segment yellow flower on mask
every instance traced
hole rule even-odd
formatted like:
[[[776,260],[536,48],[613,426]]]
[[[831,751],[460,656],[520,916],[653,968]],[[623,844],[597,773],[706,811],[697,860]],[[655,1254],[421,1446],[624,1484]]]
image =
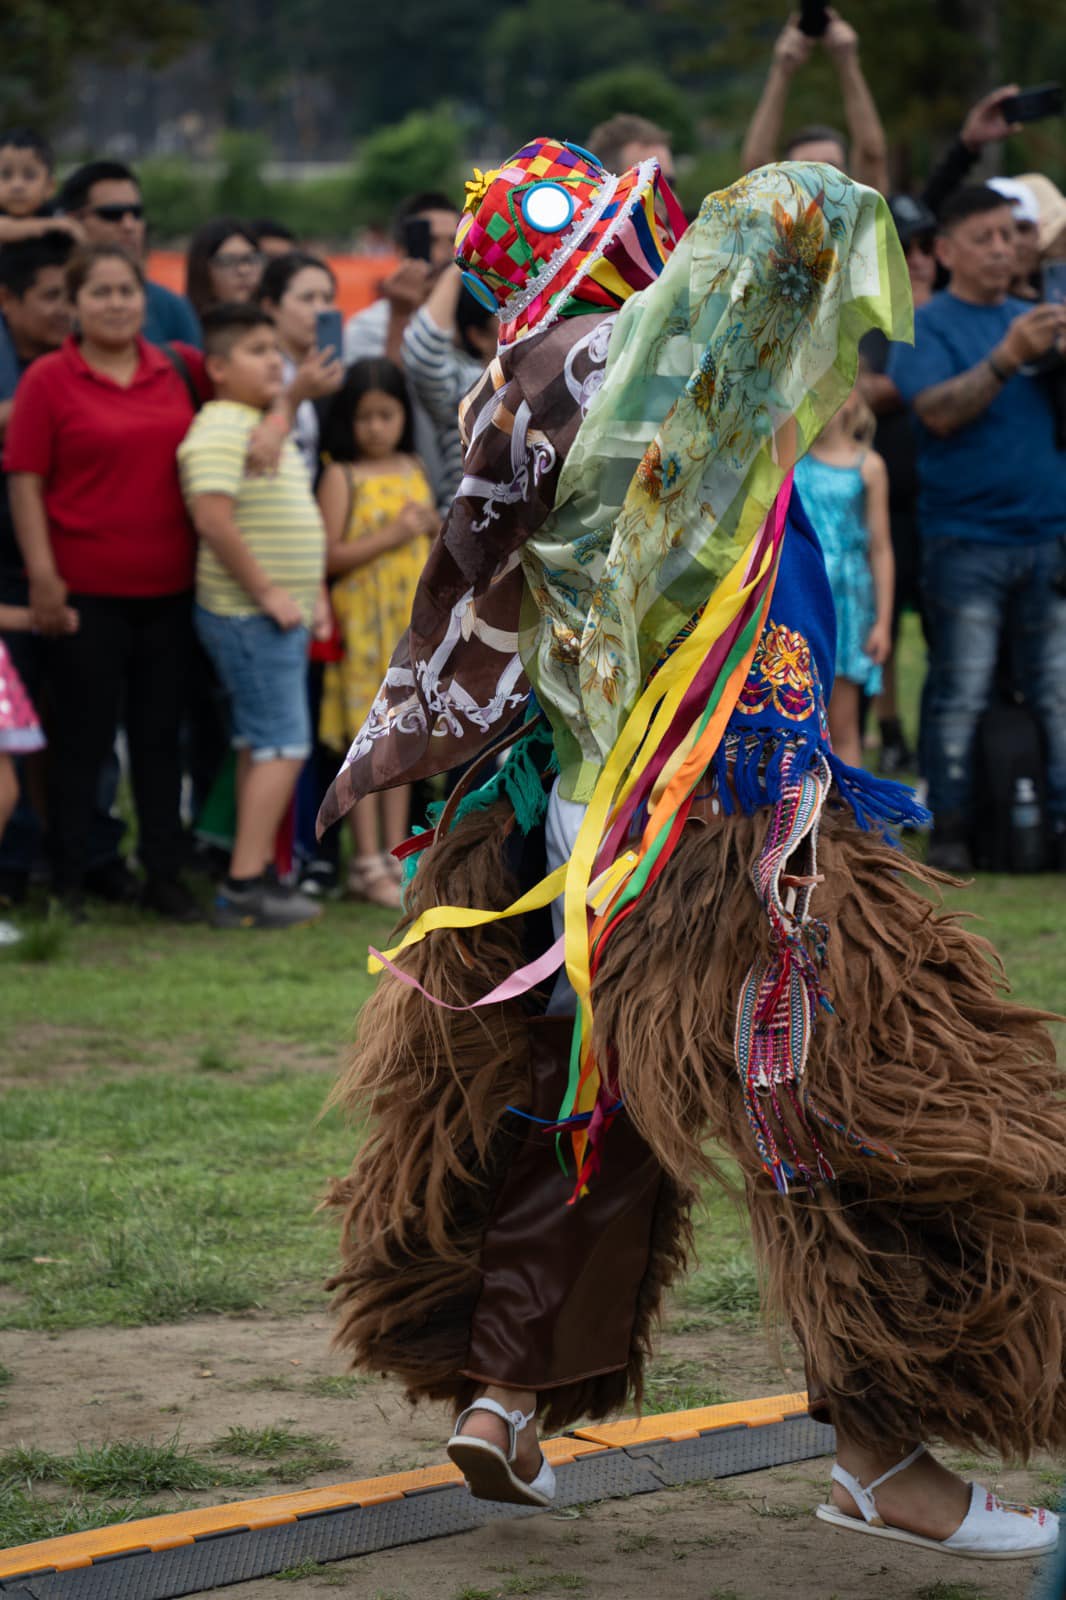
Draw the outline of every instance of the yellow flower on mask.
[[[465,188],[464,212],[476,212],[492,183],[499,175],[499,169],[490,169],[485,172],[475,166],[472,178],[466,181]]]

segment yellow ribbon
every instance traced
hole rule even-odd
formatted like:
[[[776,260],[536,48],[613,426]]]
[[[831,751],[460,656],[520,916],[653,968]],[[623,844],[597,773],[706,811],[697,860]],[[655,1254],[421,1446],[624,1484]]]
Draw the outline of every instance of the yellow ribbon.
[[[505,909],[500,911],[447,905],[432,907],[420,915],[399,944],[383,954],[391,961],[404,950],[423,940],[430,932],[445,928],[473,928],[548,906],[564,888],[566,867],[564,863]],[[383,962],[372,954],[368,959],[368,971],[373,974],[383,970]]]
[[[598,1074],[592,1070],[591,1053],[592,1022],[590,956],[586,907],[592,865],[611,816],[621,806],[637,782],[647,761],[638,759],[642,747],[649,755],[659,747],[695,674],[715,639],[731,624],[763,577],[772,555],[769,550],[746,583],[744,578],[758,535],[757,531],[732,569],[715,589],[696,627],[648,685],[624,725],[597,782],[567,868],[564,930],[567,974],[577,996],[581,1020],[581,1073],[573,1113],[592,1111],[598,1094]],[[618,858],[625,866],[611,885],[616,891],[634,871],[645,853],[653,831],[649,826],[639,851]],[[733,707],[724,705],[714,720],[719,737]],[[582,1129],[575,1137],[575,1153],[579,1164],[588,1135]],[[709,760],[718,739],[710,743],[704,733],[701,756]],[[739,688],[745,675],[739,671],[733,677]],[[685,740],[685,756],[693,753]]]

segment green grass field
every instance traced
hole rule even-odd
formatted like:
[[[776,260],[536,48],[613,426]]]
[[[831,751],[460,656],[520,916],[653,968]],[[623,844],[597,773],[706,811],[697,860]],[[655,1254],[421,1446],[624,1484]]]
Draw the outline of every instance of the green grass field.
[[[332,1229],[314,1210],[327,1177],[348,1167],[356,1138],[335,1115],[320,1116],[331,1076],[371,981],[365,973],[365,946],[387,936],[385,916],[339,905],[309,929],[273,934],[215,933],[203,928],[172,929],[129,912],[109,914],[70,932],[46,962],[25,962],[9,951],[0,962],[6,1035],[0,1171],[0,1326],[59,1328],[112,1323],[132,1325],[261,1307],[282,1311],[318,1304],[333,1245]],[[1049,1008],[1060,1002],[1064,939],[1060,879],[983,879],[951,898],[981,916],[1003,954],[1018,997]],[[727,1202],[715,1198],[709,1287],[696,1278],[685,1293],[688,1313],[751,1309],[753,1294],[742,1223]]]

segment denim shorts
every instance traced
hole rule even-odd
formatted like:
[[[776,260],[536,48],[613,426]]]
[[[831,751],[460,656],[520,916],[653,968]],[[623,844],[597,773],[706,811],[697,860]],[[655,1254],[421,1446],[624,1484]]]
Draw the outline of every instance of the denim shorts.
[[[267,615],[221,616],[196,605],[194,612],[195,628],[228,697],[233,748],[250,750],[253,761],[307,758],[313,745],[307,689],[309,630],[303,626],[284,631]]]

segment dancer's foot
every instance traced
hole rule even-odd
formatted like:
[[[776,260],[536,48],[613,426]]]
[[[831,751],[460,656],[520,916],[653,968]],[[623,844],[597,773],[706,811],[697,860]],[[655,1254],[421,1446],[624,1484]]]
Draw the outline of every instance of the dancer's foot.
[[[450,1459],[462,1472],[471,1494],[482,1500],[545,1508],[552,1504],[557,1489],[553,1469],[540,1452],[533,1423],[537,1397],[532,1393],[490,1385],[458,1418],[446,1450]]]
[[[832,1502],[815,1509],[820,1520],[867,1535],[906,1543],[954,1556],[995,1560],[1028,1559],[1056,1549],[1059,1520],[1044,1508],[1005,1504],[980,1484],[966,1484],[926,1454],[921,1444],[885,1468],[884,1453],[857,1449],[846,1439],[838,1439],[839,1459],[833,1470]]]
[[[473,1411],[463,1422],[459,1436],[482,1439],[506,1453],[510,1443],[508,1426],[505,1421],[494,1413],[486,1411]],[[542,1459],[535,1418],[517,1433],[515,1458],[512,1464],[514,1473],[525,1482],[530,1483],[535,1479],[541,1467]],[[526,1415],[536,1410],[536,1394],[531,1391],[521,1391],[495,1386],[488,1386],[479,1393],[478,1397],[495,1401],[507,1412],[519,1412]]]
[[[969,1484],[946,1468],[927,1452],[922,1452],[913,1464],[889,1479],[876,1490],[877,1511],[885,1524],[937,1541],[946,1540],[959,1529],[970,1507],[971,1489]],[[910,1453],[911,1446],[903,1446],[889,1453],[874,1452],[859,1448],[838,1436],[838,1463],[864,1485],[872,1482]],[[861,1513],[852,1496],[839,1483],[833,1482],[831,1494],[832,1504],[845,1514],[861,1520]]]

